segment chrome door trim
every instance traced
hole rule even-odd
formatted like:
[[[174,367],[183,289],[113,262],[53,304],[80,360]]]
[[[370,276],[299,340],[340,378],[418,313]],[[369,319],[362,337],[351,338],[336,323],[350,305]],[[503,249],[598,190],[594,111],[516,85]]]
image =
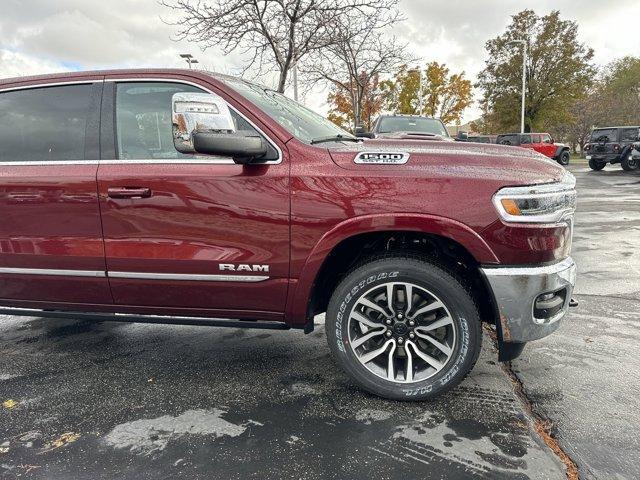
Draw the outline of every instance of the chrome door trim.
[[[50,269],[28,268],[1,267],[0,270],[0,274],[36,275],[55,276],[64,276],[87,277],[106,277],[106,273],[103,271],[77,270],[61,269]]]
[[[100,161],[98,160],[52,160],[50,161],[4,161],[0,162],[0,166],[8,165],[11,166],[33,166],[56,165],[98,165]]]
[[[104,159],[99,161],[99,165],[118,165],[141,164],[163,164],[202,165],[214,164],[237,165],[233,160],[223,157],[213,157],[209,158],[205,157],[204,158],[184,159],[127,159],[123,160],[113,159]],[[266,162],[263,164],[271,164]]]
[[[0,93],[18,90],[32,89],[52,86],[56,86],[77,85],[82,84],[105,83],[103,78],[98,79],[90,80],[66,81],[54,82],[35,84],[26,85],[10,87],[6,87],[0,86]]]
[[[236,275],[206,274],[188,274],[166,273],[125,272],[119,271],[110,271],[106,274],[109,278],[126,279],[168,280],[183,281],[207,281],[230,282],[261,282],[269,279],[269,276]]]

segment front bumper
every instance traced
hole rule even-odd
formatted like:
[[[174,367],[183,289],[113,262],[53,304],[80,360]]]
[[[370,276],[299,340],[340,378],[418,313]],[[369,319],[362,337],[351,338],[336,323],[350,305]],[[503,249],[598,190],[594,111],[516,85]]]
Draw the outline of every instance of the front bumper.
[[[586,160],[593,160],[599,163],[612,163],[610,164],[620,163],[620,154],[593,153],[586,156]]]
[[[506,342],[522,343],[542,338],[552,333],[559,327],[560,321],[568,310],[576,278],[576,266],[572,258],[568,258],[553,265],[534,267],[486,267],[481,269],[491,287],[497,306],[501,328],[502,340]],[[562,298],[562,303],[547,319],[544,315],[540,318],[539,297],[546,294],[555,294]]]

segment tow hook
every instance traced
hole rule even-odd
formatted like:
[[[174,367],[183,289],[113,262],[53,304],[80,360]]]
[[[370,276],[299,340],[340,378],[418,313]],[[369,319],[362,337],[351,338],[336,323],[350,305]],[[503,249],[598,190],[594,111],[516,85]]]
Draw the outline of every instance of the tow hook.
[[[569,307],[577,307],[579,305],[578,301],[573,298],[571,298],[569,303]]]

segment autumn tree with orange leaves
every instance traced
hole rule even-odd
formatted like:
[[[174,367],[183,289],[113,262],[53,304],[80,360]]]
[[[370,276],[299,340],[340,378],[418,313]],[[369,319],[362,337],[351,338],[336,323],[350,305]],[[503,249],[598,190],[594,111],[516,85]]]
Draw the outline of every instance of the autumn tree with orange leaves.
[[[366,85],[363,94],[361,116],[360,122],[365,128],[370,129],[377,115],[381,112],[386,101],[387,92],[381,89],[381,83],[377,75],[372,78],[367,80],[363,79],[362,83]],[[330,92],[327,100],[331,107],[328,113],[328,119],[344,129],[353,130],[355,122],[355,117],[351,97],[344,88],[333,87]]]

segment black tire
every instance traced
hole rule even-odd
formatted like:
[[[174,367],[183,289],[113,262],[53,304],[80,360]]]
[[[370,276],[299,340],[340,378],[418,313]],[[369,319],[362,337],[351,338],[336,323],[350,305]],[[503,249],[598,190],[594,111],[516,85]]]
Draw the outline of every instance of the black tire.
[[[605,167],[606,163],[600,163],[593,159],[590,159],[589,162],[589,168],[590,166],[591,170],[598,171],[602,170]]]
[[[567,150],[563,150],[565,151],[562,151],[558,159],[558,163],[564,166],[569,165],[570,159],[570,152]]]
[[[625,158],[622,159],[621,164],[623,170],[628,171],[632,171],[637,170],[639,166],[639,162],[637,159],[633,158],[629,159],[630,155],[626,155]]]
[[[325,321],[328,344],[336,361],[362,389],[389,399],[415,401],[433,399],[459,384],[475,365],[481,349],[482,337],[481,323],[478,310],[467,288],[448,270],[421,257],[408,255],[382,256],[356,268],[347,275],[334,291],[330,300]],[[378,286],[387,284],[391,282],[407,282],[434,293],[446,306],[456,330],[455,344],[450,346],[452,352],[441,370],[425,379],[409,383],[382,378],[371,371],[360,361],[350,344],[349,333],[349,319],[352,309],[362,295]]]

